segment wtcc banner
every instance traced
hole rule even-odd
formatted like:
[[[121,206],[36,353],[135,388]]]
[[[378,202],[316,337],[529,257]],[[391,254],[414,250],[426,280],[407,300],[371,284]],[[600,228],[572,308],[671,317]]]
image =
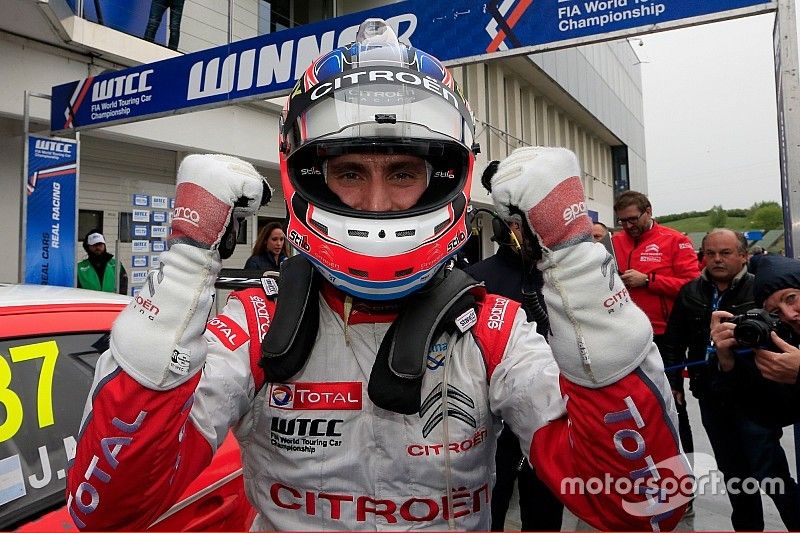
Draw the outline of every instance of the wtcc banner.
[[[756,14],[776,8],[776,0],[536,0],[450,0],[443,2],[424,0],[409,0],[273,33],[162,61],[104,74],[52,88],[51,130],[57,132],[132,121],[205,108],[217,107],[238,101],[286,95],[314,58],[335,48],[354,41],[359,24],[369,17],[383,18],[394,29],[401,41],[412,44],[451,65],[478,61],[493,57],[523,54],[646,33],[654,30],[710,22],[732,17]]]
[[[28,135],[26,237],[24,282],[29,284],[75,286],[75,251],[76,241],[78,144],[75,140]]]

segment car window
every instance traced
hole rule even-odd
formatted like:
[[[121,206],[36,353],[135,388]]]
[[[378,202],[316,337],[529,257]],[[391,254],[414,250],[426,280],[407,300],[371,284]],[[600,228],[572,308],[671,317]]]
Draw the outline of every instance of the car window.
[[[108,333],[99,332],[0,340],[0,445],[0,530],[6,530],[16,524],[32,518],[42,511],[64,502],[67,462],[74,458],[76,442],[85,401],[91,386],[95,366],[99,355],[108,347]]]

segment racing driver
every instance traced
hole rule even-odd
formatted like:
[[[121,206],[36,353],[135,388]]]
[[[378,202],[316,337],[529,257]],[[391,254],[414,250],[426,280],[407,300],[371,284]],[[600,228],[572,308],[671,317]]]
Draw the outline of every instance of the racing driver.
[[[230,239],[235,217],[254,213],[262,200],[263,180],[249,163],[223,155],[189,155],[179,167],[170,245],[138,295],[115,321],[108,350],[99,360],[68,482],[68,509],[79,529],[144,529],[176,501],[232,429],[240,445],[246,494],[258,512],[252,530],[489,530],[496,436],[504,420],[512,429],[539,475],[576,515],[600,530],[666,530],[674,528],[689,499],[674,490],[690,473],[677,440],[675,407],[647,317],[632,303],[603,245],[593,243],[576,156],[562,148],[519,148],[503,161],[492,181],[493,199],[502,217],[519,212],[543,246],[544,293],[552,327],[548,344],[514,301],[491,294],[448,262],[467,239],[466,215],[475,155],[473,116],[449,72],[435,57],[400,43],[385,22],[373,18],[361,25],[355,42],[319,57],[298,81],[282,113],[280,140],[281,177],[289,216],[287,235],[298,254],[283,263],[278,286],[268,277],[261,286],[232,294],[221,314],[208,320],[221,259],[230,254]]]

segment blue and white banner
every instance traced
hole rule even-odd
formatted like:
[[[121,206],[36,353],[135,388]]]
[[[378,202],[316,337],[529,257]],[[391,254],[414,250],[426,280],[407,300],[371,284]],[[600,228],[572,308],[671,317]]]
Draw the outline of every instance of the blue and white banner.
[[[401,41],[410,43],[449,64],[470,63],[493,57],[524,54],[646,33],[654,30],[691,25],[774,10],[778,0],[541,0],[451,0],[444,2],[425,0],[407,0],[368,10],[249,39],[150,64],[146,64],[53,87],[51,103],[51,130],[58,132],[128,122],[205,108],[218,107],[234,102],[286,95],[312,61],[321,54],[354,41],[359,24],[367,17],[380,17],[393,27]]]
[[[28,135],[27,174],[27,203],[24,283],[74,287],[76,262],[77,178],[78,144],[75,140]]]

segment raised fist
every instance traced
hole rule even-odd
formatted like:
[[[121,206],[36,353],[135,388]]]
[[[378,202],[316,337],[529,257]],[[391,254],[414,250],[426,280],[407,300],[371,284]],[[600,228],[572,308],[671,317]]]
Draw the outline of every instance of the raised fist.
[[[260,205],[265,182],[252,165],[235,157],[215,154],[213,155],[189,155],[182,162],[178,170],[176,196],[170,239],[170,244],[184,243],[206,249],[217,249],[229,226],[233,224],[233,210],[242,217],[254,214]]]
[[[497,171],[491,181],[493,199],[498,212],[505,218],[517,210],[525,216],[532,230],[539,238],[543,246],[550,250],[556,250],[591,239],[591,221],[587,214],[579,164],[574,153],[564,148],[548,147],[526,147],[517,149],[499,164]]]

